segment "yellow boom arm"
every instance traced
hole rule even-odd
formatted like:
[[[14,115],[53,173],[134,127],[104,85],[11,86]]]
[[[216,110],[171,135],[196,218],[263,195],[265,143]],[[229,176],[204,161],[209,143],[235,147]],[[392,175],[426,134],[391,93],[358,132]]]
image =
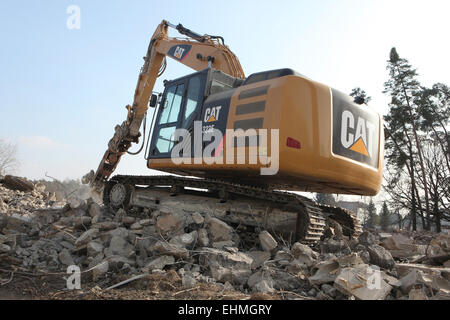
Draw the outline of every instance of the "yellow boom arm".
[[[140,127],[147,111],[149,102],[156,80],[161,74],[160,69],[164,67],[166,55],[198,72],[210,66],[234,77],[244,79],[245,75],[238,59],[230,49],[223,43],[223,38],[209,35],[200,35],[185,28],[181,24],[175,26],[163,20],[156,29],[151,39],[146,56],[144,58],[144,64],[140,72],[134,96],[133,104],[125,106],[128,111],[127,118],[122,124],[115,127],[115,134],[108,144],[108,149],[105,153],[96,172],[92,171],[83,178],[83,183],[88,184],[100,191],[104,183],[115,170],[122,155],[126,153],[133,143],[139,143]],[[188,39],[169,38],[168,31],[169,26],[175,28]]]

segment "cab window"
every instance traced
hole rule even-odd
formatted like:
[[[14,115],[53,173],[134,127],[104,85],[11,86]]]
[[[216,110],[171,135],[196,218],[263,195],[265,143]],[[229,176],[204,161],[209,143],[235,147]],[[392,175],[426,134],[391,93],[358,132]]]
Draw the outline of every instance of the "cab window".
[[[177,121],[181,108],[182,100],[184,89],[184,84],[178,84],[180,85],[175,85],[169,88],[166,97],[160,119],[159,124],[165,124],[174,122],[178,122]]]
[[[186,103],[185,112],[182,124],[182,128],[188,128],[193,119],[192,119],[199,103],[201,98],[200,92],[201,88],[201,80],[199,75],[190,79],[188,89]]]

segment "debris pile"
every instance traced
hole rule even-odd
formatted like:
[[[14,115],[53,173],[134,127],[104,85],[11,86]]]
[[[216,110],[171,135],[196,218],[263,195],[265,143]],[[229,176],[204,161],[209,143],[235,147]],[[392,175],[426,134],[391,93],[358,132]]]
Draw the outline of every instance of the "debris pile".
[[[64,203],[58,203],[54,193],[45,192],[45,186],[41,184],[35,184],[33,190],[26,192],[18,190],[11,190],[0,183],[0,214],[7,215],[5,214],[13,215],[11,214],[26,215],[33,211],[60,206]]]
[[[92,200],[69,199],[64,206],[55,207],[51,195],[39,186],[28,192],[10,190],[0,185],[0,279],[3,283],[13,271],[60,273],[62,278],[67,278],[67,266],[77,266],[81,269],[83,286],[88,284],[98,292],[127,288],[132,283],[137,286],[150,285],[155,276],[176,277],[183,291],[207,284],[213,289],[234,291],[244,294],[266,294],[273,298],[296,299],[356,299],[360,300],[399,299],[450,299],[450,234],[420,234],[420,240],[414,240],[417,235],[398,231],[394,233],[362,233],[358,239],[349,239],[340,232],[328,232],[329,237],[312,247],[299,243],[290,244],[266,230],[230,225],[214,217],[204,215],[200,212],[186,212],[179,210],[120,209],[116,211],[101,206]],[[333,224],[334,231],[340,227]]]

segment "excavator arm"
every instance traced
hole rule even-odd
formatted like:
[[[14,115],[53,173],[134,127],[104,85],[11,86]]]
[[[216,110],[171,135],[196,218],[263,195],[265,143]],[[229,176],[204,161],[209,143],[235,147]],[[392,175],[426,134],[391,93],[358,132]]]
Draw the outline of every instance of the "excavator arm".
[[[144,58],[144,64],[140,71],[132,105],[127,105],[127,118],[122,124],[115,127],[115,134],[108,144],[108,148],[103,157],[96,172],[92,171],[83,177],[83,183],[89,184],[98,191],[102,189],[104,184],[116,168],[123,154],[127,152],[133,143],[139,142],[141,124],[145,117],[156,80],[164,71],[167,56],[197,71],[212,67],[234,77],[244,79],[245,75],[238,59],[230,49],[225,45],[222,36],[200,35],[184,27],[180,23],[177,27],[163,20],[156,29],[151,39],[146,56]],[[169,27],[175,28],[181,34],[187,36],[187,39],[173,38],[169,37],[168,32]]]

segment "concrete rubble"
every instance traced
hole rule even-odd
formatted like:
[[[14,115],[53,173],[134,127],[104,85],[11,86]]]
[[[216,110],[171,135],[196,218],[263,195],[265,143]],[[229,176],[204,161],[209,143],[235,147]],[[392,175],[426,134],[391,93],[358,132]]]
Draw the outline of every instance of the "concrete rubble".
[[[243,231],[237,226],[199,212],[174,212],[167,210],[132,209],[115,212],[96,203],[92,199],[84,200],[71,198],[65,203],[56,203],[51,195],[39,184],[31,191],[25,192],[8,189],[0,184],[0,265],[5,266],[6,261],[12,261],[21,268],[51,272],[65,272],[68,266],[74,265],[79,266],[86,276],[100,287],[108,287],[126,279],[145,274],[163,274],[174,271],[188,290],[202,283],[213,283],[245,293],[275,294],[279,292],[292,293],[284,297],[294,298],[352,300],[426,300],[450,298],[449,233],[433,234],[417,234],[400,231],[390,233],[364,232],[356,240],[344,236],[338,223],[333,221],[333,230],[318,243],[312,246],[300,243],[288,243],[269,231],[256,228]]]

